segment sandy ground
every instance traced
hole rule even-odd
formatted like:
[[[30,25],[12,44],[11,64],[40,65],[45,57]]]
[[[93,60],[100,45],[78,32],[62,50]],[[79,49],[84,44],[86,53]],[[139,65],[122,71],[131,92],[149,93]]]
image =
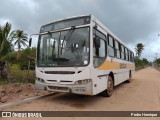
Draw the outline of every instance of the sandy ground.
[[[69,94],[57,94],[43,98],[24,104],[17,106],[13,108],[7,109],[7,111],[13,111],[11,110],[22,111],[31,111],[29,110],[36,111],[139,111],[160,111],[160,72],[150,67],[145,69],[137,71],[135,74],[133,79],[131,83],[123,83],[116,87],[115,87],[113,95],[109,98],[103,97],[99,95],[95,96],[84,96]],[[93,117],[95,118],[88,118],[80,117],[82,118],[73,117],[71,118],[65,118],[67,120],[71,119],[74,120],[78,119],[82,119],[86,120],[91,119],[98,120],[96,119],[102,120],[100,119],[109,120],[116,120],[114,119],[121,120],[150,120],[152,119],[148,117],[149,118],[131,118],[133,117],[127,118],[105,118],[103,117],[99,118]],[[44,119],[54,119],[63,120],[64,118],[36,118],[39,120]],[[160,118],[152,118],[156,120],[160,120]],[[17,118],[14,119],[18,120]]]
[[[41,96],[49,93],[48,91],[40,90],[36,90],[36,89],[35,85],[30,83],[26,84],[20,83],[11,83],[7,84],[3,86],[0,87],[0,105],[2,105],[8,103],[17,102],[24,99],[36,96]],[[5,101],[4,98],[3,101],[2,103],[2,98],[3,98],[5,97]]]

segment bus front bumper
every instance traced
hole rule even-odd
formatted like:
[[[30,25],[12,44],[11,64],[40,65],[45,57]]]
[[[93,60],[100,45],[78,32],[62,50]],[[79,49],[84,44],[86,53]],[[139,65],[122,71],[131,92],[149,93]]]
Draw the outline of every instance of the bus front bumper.
[[[55,92],[63,92],[77,94],[89,95],[93,95],[93,93],[92,86],[93,86],[92,82],[90,82],[86,84],[78,85],[73,85],[75,84],[71,85],[64,85],[60,84],[62,85],[54,84],[49,84],[40,82],[37,80],[36,79],[35,84],[36,88],[38,89],[42,89]]]

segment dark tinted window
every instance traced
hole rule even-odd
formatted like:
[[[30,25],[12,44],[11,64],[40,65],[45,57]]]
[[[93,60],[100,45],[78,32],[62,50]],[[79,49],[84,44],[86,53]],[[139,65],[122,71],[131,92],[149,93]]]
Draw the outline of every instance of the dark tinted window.
[[[124,47],[125,46],[121,45],[121,59],[125,60],[123,59],[125,59]]]
[[[96,35],[105,40],[106,38],[104,34],[97,30],[93,29],[93,34]]]
[[[113,41],[114,41],[112,37],[110,35],[109,38],[109,42],[108,40],[109,45],[113,47]]]
[[[108,48],[109,56],[114,57],[115,56],[114,47],[114,41],[113,36],[112,38],[109,34],[108,39]]]
[[[134,53],[132,52],[130,52],[130,61],[133,62],[134,62]]]
[[[129,61],[128,60],[128,50],[129,49],[125,48],[125,60]]]
[[[115,55],[117,58],[121,58],[120,51],[120,45],[118,41],[116,39],[115,41]]]
[[[103,65],[104,60],[105,61],[107,53],[106,48],[107,50],[106,42],[105,38],[106,40],[106,38],[104,34],[99,31],[94,29],[93,34],[94,39],[96,37],[100,39],[100,45],[97,49],[95,44],[97,43],[94,41],[93,42],[93,63],[94,67],[99,67],[102,63]]]

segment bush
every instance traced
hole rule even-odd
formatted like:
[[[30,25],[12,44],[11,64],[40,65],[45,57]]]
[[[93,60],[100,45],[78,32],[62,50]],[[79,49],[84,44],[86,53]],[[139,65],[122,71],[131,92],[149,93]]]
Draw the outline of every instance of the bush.
[[[21,70],[27,70],[28,68],[28,62],[26,61],[19,64]],[[30,70],[35,70],[35,62],[31,61],[30,64]]]
[[[31,61],[30,64],[30,70],[34,70],[35,68],[35,64],[36,52],[36,48],[27,48],[21,51],[19,51],[13,52],[8,54],[2,58],[0,59],[3,61],[5,61],[6,58],[10,64],[15,64],[19,65],[19,66],[21,70],[25,70],[28,69],[28,63],[29,59]]]
[[[135,57],[135,60],[134,58],[136,70],[141,69],[149,65],[149,63],[147,59],[146,58],[140,59],[137,57]]]

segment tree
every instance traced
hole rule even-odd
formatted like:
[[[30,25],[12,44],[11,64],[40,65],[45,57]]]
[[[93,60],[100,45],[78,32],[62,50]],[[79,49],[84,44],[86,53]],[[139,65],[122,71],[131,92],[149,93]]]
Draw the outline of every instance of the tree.
[[[6,24],[3,26],[0,25],[0,57],[4,56],[10,52],[13,51],[13,46],[10,41],[10,35],[11,27],[11,23],[10,25],[7,21]]]
[[[136,53],[136,57],[137,55],[139,59],[140,58],[143,50],[144,50],[144,45],[142,43],[138,43],[138,45],[137,43],[135,49]]]
[[[142,59],[142,60],[145,65],[149,65],[149,61],[145,58]]]
[[[155,60],[154,63],[160,67],[160,58],[159,58]]]
[[[10,52],[13,51],[13,47],[11,43],[10,38],[11,24],[10,25],[7,21],[6,24],[3,26],[0,25],[0,62],[1,68],[0,70],[3,76],[9,80],[11,79],[9,68],[8,63],[6,59],[2,60],[4,57],[5,56]]]
[[[140,60],[138,56],[135,56],[134,60],[136,69],[141,69],[149,65],[149,61],[145,58],[141,59]]]
[[[18,46],[18,50],[19,52],[22,48],[22,44],[24,46],[29,46],[25,43],[28,42],[28,35],[21,30],[16,30],[12,32],[11,35],[11,41],[14,41],[14,45],[17,45]]]
[[[159,57],[156,61],[159,65],[160,63],[160,59]]]

